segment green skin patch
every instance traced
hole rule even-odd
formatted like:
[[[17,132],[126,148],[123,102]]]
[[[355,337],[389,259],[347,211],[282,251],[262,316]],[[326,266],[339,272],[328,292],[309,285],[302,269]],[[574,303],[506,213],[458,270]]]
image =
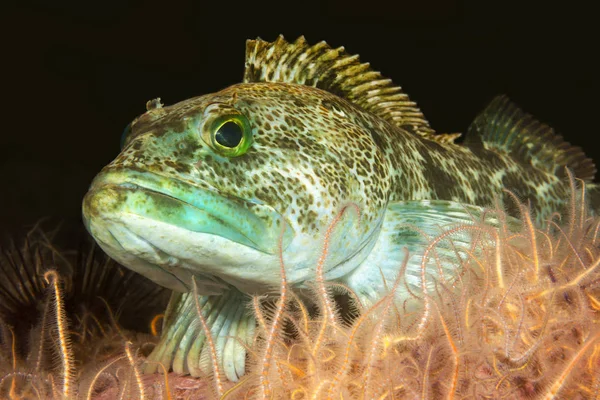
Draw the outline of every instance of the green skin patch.
[[[325,279],[343,281],[366,302],[375,302],[398,272],[404,246],[417,255],[421,240],[405,224],[414,225],[429,235],[439,234],[442,226],[470,221],[473,213],[499,201],[515,214],[505,188],[530,202],[539,222],[564,207],[570,189],[563,168],[571,165],[576,176],[590,181],[596,168],[580,151],[571,149],[548,128],[517,109],[504,98],[497,99],[472,125],[465,146],[452,143],[456,135],[435,135],[420,112],[402,91],[344,51],[320,44],[311,48],[301,39],[293,43],[248,41],[244,83],[167,107],[155,100],[127,129],[121,154],[98,174],[83,202],[83,216],[88,230],[106,252],[122,264],[180,293],[190,292],[194,278],[207,314],[214,317],[211,329],[216,336],[235,334],[244,340],[251,338],[255,323],[237,306],[250,295],[272,291],[280,282],[278,249],[280,244],[289,283],[297,287],[314,278],[323,243],[323,231],[346,204],[357,205],[361,215],[346,212],[332,236],[324,269]],[[192,312],[193,295],[175,295],[165,320],[163,337],[150,359],[172,366],[176,372],[197,375],[201,369],[199,353],[205,341]],[[222,339],[221,363],[228,378],[235,381],[244,373],[244,349]],[[406,279],[418,289],[422,283],[419,260],[409,262]],[[541,135],[546,146],[539,146],[530,128]],[[597,187],[591,184],[587,186],[595,205]]]
[[[128,170],[102,173],[95,179],[89,192],[84,201],[83,208],[89,230],[103,248],[117,260],[144,274],[164,286],[181,291],[190,291],[190,274],[199,269],[205,269],[199,273],[219,274],[204,264],[204,268],[197,266],[197,250],[201,248],[197,242],[202,235],[221,238],[234,247],[240,247],[248,251],[271,258],[275,255],[280,237],[284,249],[295,235],[279,214],[267,206],[248,202],[232,197],[228,198],[220,196],[214,191],[194,187],[186,183],[165,179],[154,174]],[[211,258],[211,263],[219,270],[221,261],[216,253]],[[169,233],[159,228],[160,223],[179,229]],[[148,261],[153,265],[152,272],[146,270]],[[187,239],[196,233],[197,237],[189,243]],[[133,257],[137,258],[139,264],[130,264]],[[177,239],[177,235],[187,236]]]

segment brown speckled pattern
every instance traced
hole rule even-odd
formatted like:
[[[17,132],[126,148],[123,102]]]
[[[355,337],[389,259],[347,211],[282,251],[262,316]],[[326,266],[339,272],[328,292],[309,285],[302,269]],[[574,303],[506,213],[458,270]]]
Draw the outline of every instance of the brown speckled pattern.
[[[256,83],[235,85],[211,96],[198,97],[163,109],[152,110],[140,117],[133,125],[133,133],[128,140],[127,148],[106,169],[112,170],[121,168],[147,170],[197,185],[214,188],[223,194],[253,200],[270,205],[287,216],[294,229],[305,233],[323,228],[318,222],[322,218],[330,219],[335,211],[346,201],[363,205],[362,218],[367,223],[379,217],[389,197],[391,172],[381,147],[380,128],[364,122],[375,119],[338,97],[321,90],[293,84]],[[208,118],[204,113],[210,103],[211,112],[222,113],[231,107],[244,114],[250,121],[254,135],[254,143],[244,156],[233,158],[222,157],[211,149],[201,138],[202,122]]]
[[[124,167],[151,171],[197,185],[207,185],[226,195],[257,200],[272,206],[294,221],[294,228],[305,232],[317,229],[319,218],[332,218],[331,212],[345,202],[361,204],[365,223],[377,217],[388,201],[415,199],[444,199],[479,205],[491,205],[495,197],[507,188],[530,202],[540,218],[545,218],[560,207],[568,196],[565,180],[514,160],[509,155],[479,147],[469,148],[461,145],[438,143],[407,132],[325,91],[301,85],[282,83],[251,83],[235,85],[215,94],[191,99],[169,107],[150,110],[136,121],[127,147],[107,169]],[[249,118],[254,134],[254,143],[246,155],[230,159],[216,154],[200,137],[205,110],[209,104],[212,112],[221,113],[232,107]]]

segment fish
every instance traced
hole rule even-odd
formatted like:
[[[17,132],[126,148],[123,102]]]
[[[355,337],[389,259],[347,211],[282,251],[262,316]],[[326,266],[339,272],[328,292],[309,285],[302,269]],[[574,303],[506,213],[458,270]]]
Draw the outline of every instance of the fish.
[[[242,343],[251,343],[257,320],[248,312],[250,297],[272,292],[280,284],[280,256],[284,261],[286,278],[291,288],[306,288],[314,278],[327,227],[336,216],[342,215],[329,241],[323,276],[326,281],[343,283],[365,304],[374,304],[399,272],[406,248],[413,255],[406,266],[406,282],[417,290],[423,285],[419,257],[428,237],[438,234],[443,226],[470,222],[494,204],[501,204],[512,215],[519,216],[508,190],[520,199],[525,199],[540,224],[567,206],[572,176],[586,183],[590,207],[598,209],[598,186],[593,183],[596,167],[580,148],[570,145],[552,129],[518,108],[505,96],[496,97],[474,120],[462,141],[461,133],[436,133],[417,106],[401,88],[342,47],[334,48],[323,41],[311,46],[303,36],[290,43],[281,36],[274,41],[247,40],[243,81],[219,91],[165,106],[159,98],[146,103],[146,111],[133,120],[124,131],[121,153],[96,176],[83,200],[82,211],[86,228],[110,258],[174,291],[165,314],[160,342],[149,357],[144,372],[156,372],[160,362],[177,373],[200,376],[206,369],[207,342],[196,312],[200,309],[215,340],[219,364],[228,380],[237,381],[245,374],[247,352]],[[443,256],[453,257],[457,249],[449,249]],[[352,205],[357,212],[341,212]]]

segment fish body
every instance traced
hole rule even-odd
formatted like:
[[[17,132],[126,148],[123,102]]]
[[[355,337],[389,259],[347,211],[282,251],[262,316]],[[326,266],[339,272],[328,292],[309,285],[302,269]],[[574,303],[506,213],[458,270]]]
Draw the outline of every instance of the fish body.
[[[256,40],[248,41],[244,82],[213,93],[165,107],[158,101],[149,102],[145,113],[134,120],[127,131],[122,152],[95,178],[82,206],[87,229],[106,252],[120,263],[175,291],[167,315],[162,340],[150,358],[172,366],[176,372],[200,375],[200,356],[206,340],[194,320],[197,316],[191,289],[195,282],[212,331],[220,338],[222,364],[229,379],[236,380],[244,373],[245,351],[230,335],[250,339],[256,322],[245,311],[248,295],[264,294],[280,284],[279,251],[283,256],[288,282],[299,288],[314,277],[326,226],[349,204],[355,205],[360,213],[345,213],[331,240],[324,271],[325,279],[344,282],[365,301],[373,301],[386,290],[381,275],[392,280],[398,272],[403,246],[416,253],[423,243],[401,227],[410,223],[427,233],[435,233],[441,224],[468,221],[472,213],[500,201],[510,209],[511,202],[504,188],[529,201],[540,222],[563,208],[570,192],[564,169],[568,166],[577,178],[591,182],[596,166],[578,149],[570,146],[550,129],[516,108],[505,97],[499,97],[473,122],[462,145],[453,143],[458,135],[436,134],[407,95],[356,57],[322,43],[310,47],[302,38],[290,44],[281,38],[272,43]],[[419,288],[420,272],[416,263],[407,265],[408,282]],[[591,183],[589,192],[595,197],[595,186]]]

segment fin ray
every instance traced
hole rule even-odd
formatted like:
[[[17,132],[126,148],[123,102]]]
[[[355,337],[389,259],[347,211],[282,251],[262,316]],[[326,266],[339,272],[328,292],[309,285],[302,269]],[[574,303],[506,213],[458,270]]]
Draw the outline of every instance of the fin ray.
[[[590,183],[594,179],[596,168],[593,161],[585,155],[580,147],[573,146],[567,142],[549,126],[540,122],[520,109],[505,96],[498,96],[477,116],[469,128],[465,144],[472,145],[480,141],[488,148],[504,152],[525,163],[530,164],[544,171],[561,177],[565,176],[565,167],[571,168],[576,177]]]
[[[434,141],[451,142],[458,136],[454,135],[440,135],[435,133],[417,106],[399,87],[394,85],[391,80],[383,77],[379,72],[372,70],[369,63],[360,63],[359,56],[347,53],[343,47],[331,48],[326,42],[322,41],[312,46],[308,45],[303,36],[290,43],[285,40],[282,35],[273,42],[267,42],[259,38],[247,41],[244,82],[281,82],[301,84],[316,87],[333,93],[351,102],[401,128]]]
[[[372,304],[380,298],[382,293],[386,293],[386,284],[394,283],[404,259],[403,248],[407,248],[410,254],[405,273],[406,283],[417,293],[421,293],[421,265],[424,252],[432,239],[458,225],[474,225],[482,221],[492,226],[499,226],[499,221],[494,213],[488,213],[484,207],[443,200],[413,200],[389,203],[378,241],[366,260],[355,270],[343,278],[345,283],[356,293],[364,304]],[[472,235],[468,233],[452,235],[452,245],[446,240],[439,243],[435,248],[436,257],[430,257],[426,265],[428,278],[426,284],[432,290],[434,281],[439,279],[436,262],[441,260],[443,264],[442,268],[444,276],[451,277],[456,275],[455,267],[461,264],[461,259],[469,258],[461,249],[470,248]],[[513,218],[506,218],[510,229],[517,229],[521,222]]]
[[[161,363],[167,367],[172,367],[175,373],[188,373],[195,377],[210,371],[210,367],[204,364],[207,358],[203,356],[207,351],[205,336],[198,318],[193,293],[179,293],[172,296],[167,312],[160,341],[148,358],[148,361]],[[250,343],[254,334],[255,324],[254,317],[246,313],[246,300],[243,294],[232,287],[228,292],[221,295],[205,296],[199,296],[199,303],[204,317],[212,333],[218,356],[220,367],[229,381],[237,381],[245,373],[245,363],[246,349],[239,341]],[[147,363],[144,368],[144,373],[154,373],[160,369],[156,363]]]

